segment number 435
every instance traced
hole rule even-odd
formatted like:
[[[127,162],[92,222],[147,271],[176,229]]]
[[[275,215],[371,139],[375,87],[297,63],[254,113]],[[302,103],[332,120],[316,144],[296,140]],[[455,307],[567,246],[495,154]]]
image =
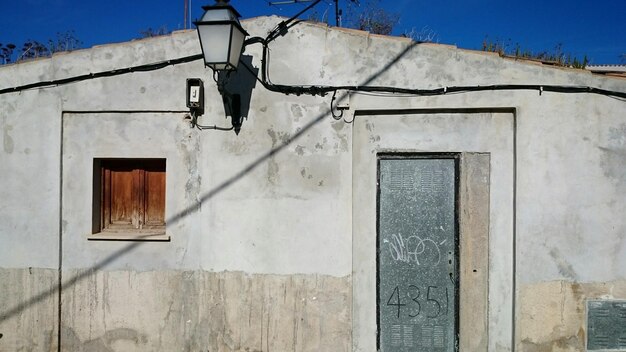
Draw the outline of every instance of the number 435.
[[[408,301],[403,302],[400,287],[396,286],[387,301],[387,306],[392,306],[396,311],[397,318],[400,318],[404,308],[409,317],[414,318],[422,314],[422,311],[428,311],[427,318],[435,318],[442,315],[447,315],[449,312],[449,292],[448,287],[443,288],[435,286],[428,286],[424,298],[418,286],[413,285],[409,285],[407,291]],[[441,294],[445,289],[445,301],[441,299]]]

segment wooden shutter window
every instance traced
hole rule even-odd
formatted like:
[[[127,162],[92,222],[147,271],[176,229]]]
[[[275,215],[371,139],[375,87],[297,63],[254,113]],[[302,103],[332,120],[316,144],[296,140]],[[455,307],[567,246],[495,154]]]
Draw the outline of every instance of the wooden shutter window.
[[[143,180],[144,185],[143,189],[144,193],[143,198],[144,205],[143,210],[143,224],[144,228],[165,227],[165,221],[164,217],[165,209],[165,179],[166,181],[164,165],[162,169],[156,165],[153,167],[149,167],[145,169]]]
[[[105,159],[100,161],[101,183],[101,212],[100,231],[128,231],[164,229],[165,225],[165,159]]]

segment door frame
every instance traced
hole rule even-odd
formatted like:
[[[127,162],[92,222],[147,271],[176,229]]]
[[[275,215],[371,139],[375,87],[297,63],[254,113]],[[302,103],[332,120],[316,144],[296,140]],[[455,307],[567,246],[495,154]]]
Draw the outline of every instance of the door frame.
[[[492,351],[513,349],[515,285],[515,213],[516,113],[514,108],[439,109],[428,108],[424,109],[382,110],[354,110],[353,149],[353,351],[372,351],[376,349],[377,336],[376,299],[376,201],[377,155],[383,153],[432,154],[460,153],[460,227],[460,293],[459,342],[460,350]],[[473,302],[473,311],[463,309],[466,301]]]

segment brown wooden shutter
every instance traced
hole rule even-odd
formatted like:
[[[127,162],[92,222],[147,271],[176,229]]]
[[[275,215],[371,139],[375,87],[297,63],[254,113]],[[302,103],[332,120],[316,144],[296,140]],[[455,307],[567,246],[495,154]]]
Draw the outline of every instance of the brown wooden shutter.
[[[145,187],[144,188],[144,223],[147,228],[158,226],[165,226],[165,221],[164,217],[165,209],[165,170],[161,170],[154,168],[146,168],[144,178]]]
[[[102,211],[101,230],[120,230],[151,229],[162,228],[165,224],[165,159],[110,159],[101,161],[101,207]]]

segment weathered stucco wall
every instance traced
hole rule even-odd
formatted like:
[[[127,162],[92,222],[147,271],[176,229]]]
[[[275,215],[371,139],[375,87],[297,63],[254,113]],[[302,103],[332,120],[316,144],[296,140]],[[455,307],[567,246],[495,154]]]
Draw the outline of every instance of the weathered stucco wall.
[[[51,269],[41,269],[29,267],[21,269],[13,268],[9,269],[5,268],[0,268],[0,351],[54,351],[57,339],[58,306],[59,298],[57,289],[58,277],[58,271]]]
[[[552,351],[586,351],[586,338],[588,333],[586,321],[587,317],[586,300],[591,299],[623,299],[626,295],[626,280],[604,282],[580,283],[563,280],[522,285],[519,295],[520,299],[520,327],[519,350],[535,352]]]
[[[185,79],[197,77],[205,81],[206,111],[199,123],[228,125],[210,72],[198,61],[157,70],[84,81],[62,86],[0,95],[0,350],[56,351],[60,335],[63,350],[130,351],[174,350],[261,351],[367,350],[375,338],[372,332],[371,286],[375,256],[368,244],[376,229],[366,210],[372,211],[372,161],[377,151],[444,152],[478,152],[491,154],[490,185],[488,343],[489,351],[585,350],[585,298],[626,298],[623,285],[626,275],[625,197],[626,129],[624,102],[606,96],[525,91],[478,92],[430,97],[377,96],[358,94],[338,97],[349,123],[332,120],[329,111],[330,97],[287,96],[266,91],[242,68],[234,78],[236,88],[251,87],[242,133],[191,130],[185,116]],[[523,84],[581,85],[626,91],[626,81],[594,76],[584,71],[544,67],[442,45],[414,44],[407,40],[301,23],[271,44],[271,79],[278,84],[373,85],[420,88],[460,85]],[[93,157],[159,157],[167,159],[166,215],[171,242],[87,241],[91,226],[91,192]],[[163,37],[104,46],[0,68],[0,88],[167,60],[201,52],[195,32],[187,31]],[[253,35],[263,36],[281,20],[270,16],[246,21],[243,26]],[[243,57],[256,68],[260,67],[260,46],[249,46]],[[59,308],[59,273],[64,284]]]
[[[322,276],[291,275],[287,276],[251,274],[228,272],[219,273],[187,271],[183,272],[165,271],[154,272],[104,271],[89,276],[87,280],[65,291],[63,297],[62,333],[63,350],[107,351],[114,350],[171,351],[175,350],[196,351],[320,351],[324,350],[350,351],[350,340],[345,338],[350,335],[350,285],[347,279]]]
[[[61,331],[62,351],[108,352],[113,351],[321,351],[350,351],[350,322],[351,292],[349,279],[320,275],[286,275],[248,274],[240,272],[174,271],[92,271],[88,269],[64,271],[68,280],[62,296]],[[0,305],[3,309],[1,351],[57,351],[57,308],[58,291],[48,289],[55,287],[56,271],[40,269],[1,269],[0,276],[4,285]],[[11,306],[15,309],[3,311]]]

